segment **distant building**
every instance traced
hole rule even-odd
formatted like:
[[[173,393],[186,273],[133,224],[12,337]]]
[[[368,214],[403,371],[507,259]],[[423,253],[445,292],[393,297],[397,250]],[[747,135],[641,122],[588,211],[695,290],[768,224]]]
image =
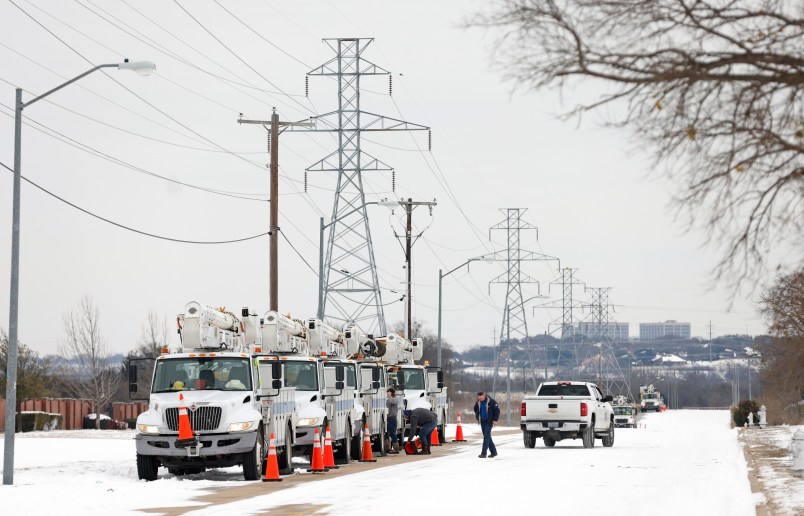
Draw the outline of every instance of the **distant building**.
[[[687,339],[691,338],[691,323],[679,322],[673,320],[669,320],[664,322],[650,323],[640,323],[640,340],[646,341],[659,339],[667,337],[675,337]]]
[[[593,322],[582,322],[578,324],[576,332],[579,335],[583,335],[590,339],[594,339],[598,338],[605,339],[612,339],[620,341],[626,341],[629,337],[629,323],[619,322],[610,322],[599,327],[597,323]]]

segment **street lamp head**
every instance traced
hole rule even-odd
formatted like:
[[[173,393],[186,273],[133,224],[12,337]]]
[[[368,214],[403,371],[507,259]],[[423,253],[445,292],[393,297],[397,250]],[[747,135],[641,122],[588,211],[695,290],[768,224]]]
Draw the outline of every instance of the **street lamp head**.
[[[149,76],[154,71],[156,67],[154,63],[147,61],[136,61],[132,62],[125,58],[124,62],[117,64],[119,70],[129,70],[134,71],[138,74],[142,76]]]
[[[483,255],[476,259],[480,261],[487,263],[491,263],[495,261],[495,259],[494,255]]]
[[[399,201],[395,199],[383,198],[376,203],[379,205],[387,208],[392,211],[400,206]]]

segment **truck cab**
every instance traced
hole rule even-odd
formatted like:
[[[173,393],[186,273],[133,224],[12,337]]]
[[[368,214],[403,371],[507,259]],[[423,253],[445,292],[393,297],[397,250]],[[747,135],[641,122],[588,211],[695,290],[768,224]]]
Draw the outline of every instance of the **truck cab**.
[[[613,407],[614,421],[615,427],[622,428],[636,428],[636,410],[633,405],[615,405]]]

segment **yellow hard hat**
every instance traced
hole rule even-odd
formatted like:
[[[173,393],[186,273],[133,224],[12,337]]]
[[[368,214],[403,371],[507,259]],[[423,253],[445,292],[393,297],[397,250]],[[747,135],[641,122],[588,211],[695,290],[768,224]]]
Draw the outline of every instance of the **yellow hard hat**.
[[[186,388],[184,382],[180,381],[175,381],[172,388],[175,390],[182,389]]]

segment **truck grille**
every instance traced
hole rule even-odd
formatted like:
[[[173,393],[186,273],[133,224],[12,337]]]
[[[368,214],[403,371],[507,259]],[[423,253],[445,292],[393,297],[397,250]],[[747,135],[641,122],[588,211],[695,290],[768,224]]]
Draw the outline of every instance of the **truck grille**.
[[[221,407],[207,406],[200,406],[195,411],[187,410],[190,420],[192,431],[207,431],[216,430],[220,423],[222,412]],[[178,431],[178,408],[168,408],[165,412],[165,417],[168,428],[173,431]]]

